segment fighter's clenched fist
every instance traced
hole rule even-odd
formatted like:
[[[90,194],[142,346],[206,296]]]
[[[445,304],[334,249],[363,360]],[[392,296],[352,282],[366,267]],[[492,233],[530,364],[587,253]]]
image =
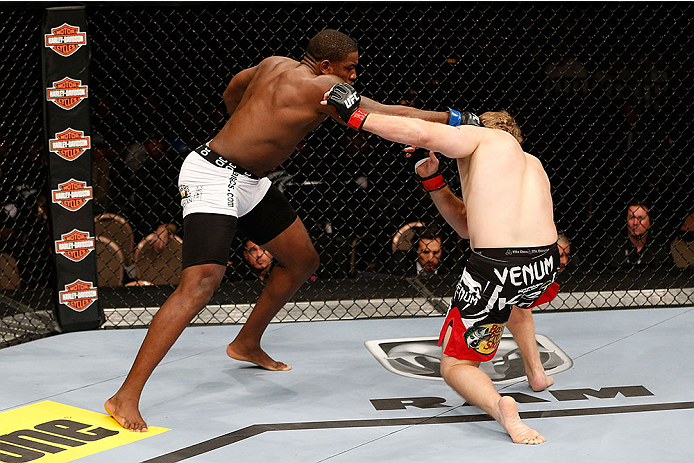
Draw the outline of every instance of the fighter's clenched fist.
[[[359,108],[361,98],[358,92],[348,83],[338,83],[332,87],[330,91],[324,96],[323,104],[328,104],[335,107],[340,117],[348,126],[358,130],[361,128],[368,114]]]

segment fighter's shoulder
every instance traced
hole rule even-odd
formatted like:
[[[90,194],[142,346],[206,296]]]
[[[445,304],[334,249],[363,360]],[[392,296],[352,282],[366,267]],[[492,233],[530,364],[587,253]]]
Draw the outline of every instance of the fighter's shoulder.
[[[247,80],[259,75],[263,76],[271,73],[285,62],[289,62],[294,61],[289,58],[278,56],[272,56],[263,59],[257,64],[251,67],[246,68],[236,74],[237,78],[245,77]]]
[[[526,164],[538,172],[541,172],[546,178],[548,173],[545,172],[543,163],[540,159],[533,155],[524,151],[523,150],[526,160]]]
[[[330,75],[321,75],[319,76],[303,74],[296,79],[291,80],[292,87],[304,98],[308,98],[314,100],[319,104],[322,99],[324,94],[330,90],[336,83],[343,82],[340,78]]]
[[[257,66],[273,66],[279,64],[285,63],[290,64],[298,64],[298,62],[293,59],[283,56],[271,56],[263,59]]]
[[[316,76],[315,81],[319,82],[324,85],[328,85],[331,87],[336,84],[339,83],[343,83],[344,81],[340,78],[337,76],[330,74],[322,74],[324,75]]]
[[[491,148],[498,152],[516,153],[516,154],[524,152],[514,136],[504,130],[496,128],[480,127],[466,125],[459,127],[464,127],[468,130],[473,130],[480,133],[481,143],[486,147]]]
[[[529,160],[533,162],[536,162],[541,164],[541,161],[535,156],[529,153],[524,151],[524,153]]]

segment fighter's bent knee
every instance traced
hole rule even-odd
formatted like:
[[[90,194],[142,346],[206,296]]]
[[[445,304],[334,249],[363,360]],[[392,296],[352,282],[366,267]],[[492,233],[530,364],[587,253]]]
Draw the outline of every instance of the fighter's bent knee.
[[[446,383],[450,385],[450,381],[452,369],[453,364],[450,362],[445,362],[442,360],[440,367],[440,372],[442,377]]]
[[[311,246],[310,248],[299,253],[294,256],[294,259],[291,259],[291,266],[295,269],[306,275],[308,277],[317,270],[320,264],[320,257],[316,250]]]
[[[441,375],[444,380],[449,386],[453,387],[452,381],[453,381],[455,377],[455,373],[459,368],[467,366],[475,367],[479,367],[479,362],[468,360],[463,360],[444,354],[443,353],[440,367],[440,371]]]
[[[206,293],[208,292],[211,294],[218,286],[224,274],[225,267],[217,264],[201,264],[184,269],[181,282],[179,286],[182,290]]]

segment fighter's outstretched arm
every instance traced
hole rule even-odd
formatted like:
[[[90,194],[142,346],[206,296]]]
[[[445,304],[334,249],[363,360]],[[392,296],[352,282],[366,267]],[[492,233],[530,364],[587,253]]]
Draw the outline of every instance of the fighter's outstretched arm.
[[[440,153],[449,158],[463,158],[471,155],[479,146],[491,130],[479,127],[467,125],[456,127],[411,118],[369,113],[360,129],[371,132],[392,141],[420,147]]]
[[[231,80],[224,92],[223,97],[229,116],[231,116],[240,102],[247,87],[254,75],[257,68],[255,65],[254,67],[245,69],[236,74]]]
[[[361,96],[360,108],[367,112],[399,116],[422,119],[423,120],[445,124],[449,123],[451,115],[451,111],[432,111],[422,110],[407,106],[401,105],[386,105],[366,97]]]
[[[361,108],[361,97],[351,85],[344,83],[340,83],[333,86],[330,91],[325,93],[321,102],[324,106],[334,106],[340,118],[349,126],[356,129],[362,129],[373,133],[392,141],[420,147],[441,153],[445,156],[452,158],[463,158],[471,155],[480,145],[483,139],[498,131],[470,125],[455,126],[440,124],[413,118],[372,113]],[[478,124],[479,120],[476,116],[472,116]]]

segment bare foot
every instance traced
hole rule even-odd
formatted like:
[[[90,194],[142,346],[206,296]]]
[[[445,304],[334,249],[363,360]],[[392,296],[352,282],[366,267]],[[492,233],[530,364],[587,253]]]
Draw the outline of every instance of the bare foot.
[[[114,396],[106,401],[104,405],[105,410],[125,429],[135,432],[147,432],[148,430],[147,426],[139,412],[137,401],[119,400]]]
[[[293,367],[284,363],[275,361],[265,353],[262,349],[252,350],[250,351],[241,349],[234,341],[227,346],[226,352],[228,356],[236,360],[249,362],[271,371],[288,371]]]
[[[499,422],[511,437],[514,443],[527,444],[531,445],[540,444],[546,442],[545,438],[536,431],[524,424],[520,419],[517,408],[517,404],[513,398],[508,396],[503,396],[499,401]]]
[[[538,392],[543,390],[554,384],[554,378],[547,375],[543,368],[538,374],[534,375],[528,374],[528,381],[533,391]]]

